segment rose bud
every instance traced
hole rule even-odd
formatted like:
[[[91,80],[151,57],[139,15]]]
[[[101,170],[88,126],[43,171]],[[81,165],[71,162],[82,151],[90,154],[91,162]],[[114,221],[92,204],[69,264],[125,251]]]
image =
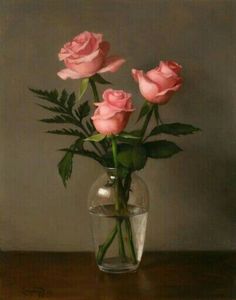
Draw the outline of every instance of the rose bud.
[[[108,56],[110,45],[107,41],[103,41],[103,37],[102,34],[85,31],[74,38],[71,42],[67,42],[64,46],[60,51],[59,56],[59,60],[62,61],[63,60],[67,68],[62,70],[57,73],[58,76],[64,80],[68,78],[75,79],[81,78],[90,77],[97,73],[112,72],[116,72],[125,61],[124,59],[118,56]]]
[[[131,94],[121,90],[106,89],[103,94],[103,102],[95,103],[97,107],[92,118],[93,123],[97,131],[105,135],[117,134],[123,131],[127,124],[129,119],[130,115],[134,110],[131,99]]]
[[[182,83],[182,79],[179,75],[182,68],[180,65],[173,61],[161,61],[159,66],[155,68],[150,70],[146,73],[141,70],[132,69],[132,74],[134,79],[138,82],[140,91],[144,98],[148,101],[152,103],[163,104],[167,103],[172,95],[181,87]]]

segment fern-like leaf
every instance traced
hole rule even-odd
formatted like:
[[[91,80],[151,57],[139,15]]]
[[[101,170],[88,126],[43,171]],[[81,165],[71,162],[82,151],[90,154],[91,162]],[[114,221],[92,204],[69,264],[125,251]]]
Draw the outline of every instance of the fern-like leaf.
[[[75,120],[72,116],[66,115],[64,115],[60,114],[62,115],[57,115],[51,118],[43,119],[39,120],[46,123],[62,123],[66,124],[65,123],[77,125],[76,121]]]
[[[42,109],[43,108],[52,112],[61,113],[67,113],[66,109],[62,107],[58,106],[50,107],[44,105],[38,104],[38,107],[39,105]]]
[[[70,129],[72,128],[66,129],[64,128],[60,130],[53,130],[47,131],[47,133],[61,135],[76,136],[81,138],[82,139],[86,138],[85,137],[85,135],[77,130],[75,129]]]

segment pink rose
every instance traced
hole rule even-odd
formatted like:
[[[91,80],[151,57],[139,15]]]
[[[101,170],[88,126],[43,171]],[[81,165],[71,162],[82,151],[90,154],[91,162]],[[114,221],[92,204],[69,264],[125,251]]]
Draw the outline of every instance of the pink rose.
[[[103,41],[103,37],[102,34],[85,31],[77,36],[70,42],[66,43],[60,51],[59,56],[59,60],[63,60],[67,68],[62,70],[57,73],[60,78],[65,79],[69,78],[74,79],[89,77],[97,73],[114,72],[118,70],[119,68],[125,61],[124,59],[118,56],[107,56],[110,48],[110,44],[106,41]]]
[[[95,103],[97,107],[92,118],[95,127],[97,131],[105,135],[117,134],[123,131],[126,126],[130,116],[131,112],[134,110],[131,99],[131,94],[127,93],[121,90],[106,89],[103,94],[103,102]]]
[[[163,104],[167,103],[172,95],[181,87],[182,83],[182,79],[179,75],[180,71],[181,71],[182,67],[173,61],[161,61],[159,66],[154,69],[152,69],[145,73],[141,70],[132,69],[132,74],[134,78],[139,84],[139,88],[141,93],[145,99],[152,103]]]

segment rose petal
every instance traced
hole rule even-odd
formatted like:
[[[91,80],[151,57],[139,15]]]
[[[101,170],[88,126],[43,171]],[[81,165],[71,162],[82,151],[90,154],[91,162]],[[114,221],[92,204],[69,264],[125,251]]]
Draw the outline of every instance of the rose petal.
[[[57,74],[61,79],[66,80],[67,78],[76,79],[81,78],[79,74],[73,70],[67,68],[65,69],[64,69],[58,72]]]
[[[98,73],[111,72],[116,72],[124,63],[125,61],[126,60],[118,56],[111,56],[107,58],[106,59],[105,64],[103,66],[98,72]]]
[[[181,83],[180,83],[175,86],[171,88],[165,90],[159,93],[158,93],[156,97],[149,102],[160,104],[160,105],[165,104],[169,101],[171,97],[174,93],[175,92],[181,87]]]
[[[141,71],[142,72],[138,72],[137,74],[139,86],[140,91],[143,96],[148,100],[152,100],[155,98],[159,91],[159,88],[157,84],[153,82]]]
[[[76,58],[69,59],[71,58],[66,59],[65,63],[68,64],[66,63],[80,64],[78,63],[90,62],[94,60],[94,59],[100,55],[101,57],[101,50],[99,49],[95,51],[89,54],[90,55],[79,56],[79,58],[74,59]]]
[[[132,71],[131,72],[133,77],[135,81],[138,81],[138,75],[143,72],[142,70],[132,69]]]
[[[182,68],[183,67],[174,61],[160,61],[160,67],[159,67],[161,71],[162,72],[168,75],[174,75],[179,74]]]
[[[114,116],[117,112],[118,111],[116,111],[111,108],[104,102],[102,102],[100,106],[99,104],[99,107],[95,110],[94,115],[90,118],[93,120],[101,119],[104,120],[108,119]]]
[[[101,50],[105,58],[107,56],[110,49],[110,44],[106,41],[104,41],[100,43],[99,47]]]
[[[85,62],[77,64],[77,63],[68,63],[67,59],[65,63],[68,68],[73,70],[79,74],[80,76],[80,78],[89,77],[97,73],[97,72],[101,67],[103,64],[104,58],[102,55],[98,55],[95,59],[90,62]]]
[[[174,72],[172,73],[175,75],[169,74],[171,73],[167,74],[163,73],[155,69],[148,71],[146,74],[147,77],[151,80],[157,84],[158,84],[159,88],[162,90],[169,88],[175,85],[178,79],[178,78]]]

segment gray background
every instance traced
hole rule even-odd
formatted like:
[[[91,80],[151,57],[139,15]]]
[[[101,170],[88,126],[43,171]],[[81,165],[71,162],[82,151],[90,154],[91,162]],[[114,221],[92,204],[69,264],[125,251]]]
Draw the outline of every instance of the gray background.
[[[106,78],[114,83],[114,87],[132,91],[136,105],[140,106],[141,102],[138,90],[130,75],[131,67],[147,69],[156,65],[162,59],[173,59],[183,65],[184,86],[168,105],[161,107],[161,114],[164,121],[169,122],[179,121],[194,124],[202,128],[202,133],[182,138],[174,138],[185,151],[169,160],[149,161],[145,169],[139,173],[145,180],[149,188],[151,197],[151,205],[146,248],[163,250],[236,249],[235,221],[236,217],[235,184],[236,147],[235,138],[236,129],[235,109],[236,79],[235,62],[235,28],[233,22],[236,15],[236,1],[180,1],[152,1],[102,0],[84,1],[62,0],[54,1],[0,0],[1,78],[0,84],[1,106],[0,128],[1,140],[0,248],[4,250],[48,250],[75,251],[92,249],[86,200],[88,191],[92,183],[102,171],[100,166],[86,158],[77,157],[72,178],[65,190],[58,175],[56,166],[62,154],[55,149],[67,146],[70,141],[69,137],[51,136],[44,133],[50,126],[35,121],[47,115],[35,103],[33,96],[27,91],[27,87],[52,88],[78,90],[78,81],[63,81],[56,76],[56,72],[64,66],[57,60],[57,53],[63,44],[77,34],[85,30],[104,33],[105,38],[112,44],[112,53],[117,53],[127,58],[127,64],[116,74],[105,74]]]

